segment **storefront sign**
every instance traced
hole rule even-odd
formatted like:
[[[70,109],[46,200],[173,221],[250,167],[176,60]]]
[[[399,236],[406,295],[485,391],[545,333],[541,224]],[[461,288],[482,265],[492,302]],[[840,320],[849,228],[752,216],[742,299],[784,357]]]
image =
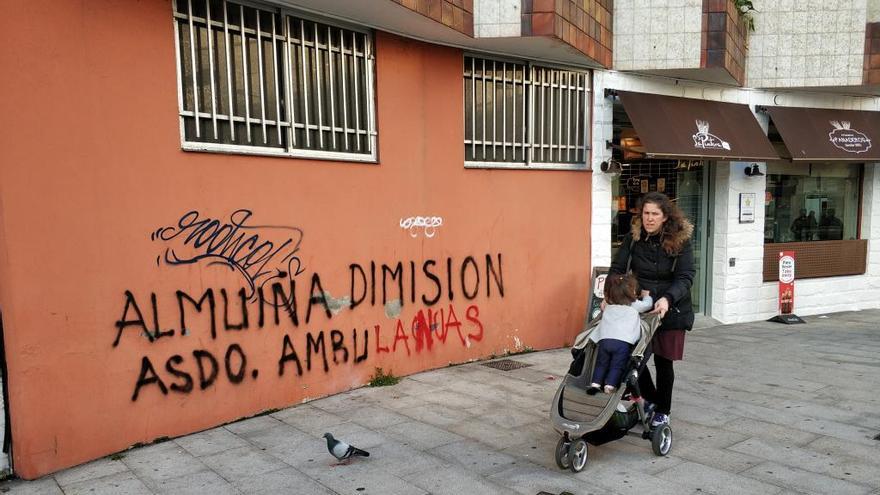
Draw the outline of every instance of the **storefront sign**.
[[[794,303],[795,258],[795,251],[783,251],[779,253],[779,297],[779,312],[784,315],[793,313]]]
[[[871,140],[865,134],[857,130],[850,128],[851,123],[848,121],[829,121],[834,128],[829,134],[829,139],[832,144],[838,148],[850,153],[862,153],[867,151],[872,147]]]
[[[601,303],[604,298],[604,285],[609,271],[609,267],[594,267],[592,275],[592,288],[589,299],[588,312],[585,323],[585,326],[594,319],[598,317],[601,312]]]
[[[754,223],[755,219],[755,211],[756,193],[740,193],[740,198],[739,223]]]
[[[698,132],[692,136],[695,144],[695,148],[704,149],[719,149],[730,150],[731,148],[729,143],[714,135],[709,132],[709,125],[710,127],[709,121],[695,120]]]

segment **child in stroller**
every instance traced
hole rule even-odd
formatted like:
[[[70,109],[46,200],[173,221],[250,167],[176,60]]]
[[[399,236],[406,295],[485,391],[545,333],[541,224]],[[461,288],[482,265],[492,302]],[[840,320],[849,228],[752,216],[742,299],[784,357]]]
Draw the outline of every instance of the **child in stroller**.
[[[579,472],[586,466],[588,455],[588,444],[598,445],[621,438],[626,435],[635,435],[651,441],[654,455],[666,456],[672,447],[672,430],[668,424],[652,427],[649,412],[639,389],[638,376],[646,367],[651,354],[649,344],[661,322],[659,316],[651,313],[638,314],[634,308],[622,306],[637,316],[639,334],[634,346],[625,345],[623,375],[613,380],[607,374],[604,379],[595,373],[599,357],[599,344],[607,339],[593,337],[607,318],[610,323],[613,317],[607,310],[617,305],[612,303],[600,317],[589,322],[575,340],[572,350],[574,359],[568,372],[560,384],[554,397],[550,414],[554,429],[562,435],[557,444],[555,452],[557,465],[561,468]],[[608,389],[610,393],[598,393],[599,389],[594,385],[611,385],[614,389]],[[636,425],[641,425],[640,431],[631,431]],[[621,302],[613,298],[607,302]]]
[[[589,335],[589,339],[597,344],[597,357],[588,394],[593,395],[602,389],[603,385],[605,394],[613,394],[621,382],[626,366],[635,343],[639,340],[641,333],[640,318],[639,314],[650,310],[653,306],[653,301],[647,290],[641,291],[642,299],[637,299],[638,282],[632,274],[612,274],[607,277],[604,286],[604,304],[603,317],[597,329]]]

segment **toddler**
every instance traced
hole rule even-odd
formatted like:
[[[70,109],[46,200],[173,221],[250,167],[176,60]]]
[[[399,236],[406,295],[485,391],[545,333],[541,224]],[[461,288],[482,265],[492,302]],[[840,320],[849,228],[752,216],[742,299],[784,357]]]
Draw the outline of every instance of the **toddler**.
[[[654,302],[647,291],[641,291],[641,299],[637,299],[637,279],[632,275],[611,274],[607,278],[604,285],[604,299],[605,307],[601,321],[595,331],[590,335],[589,339],[598,343],[597,356],[590,387],[587,393],[594,394],[604,387],[604,392],[610,394],[616,391],[633,347],[641,336],[640,317],[639,313],[651,310]]]

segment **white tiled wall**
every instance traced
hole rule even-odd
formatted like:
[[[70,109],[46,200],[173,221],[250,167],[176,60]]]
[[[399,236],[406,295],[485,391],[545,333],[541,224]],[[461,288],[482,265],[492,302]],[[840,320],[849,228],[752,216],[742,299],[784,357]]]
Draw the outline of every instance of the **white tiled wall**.
[[[757,198],[762,198],[766,186],[765,177],[746,177],[743,170],[747,164],[743,162],[716,162],[713,174],[715,186],[711,316],[725,323],[762,320],[777,314],[777,284],[763,282],[763,238],[764,210],[756,208],[756,221],[750,224],[738,224],[739,193],[754,192]],[[592,229],[592,266],[609,266],[611,259],[611,177],[599,171],[599,164],[610,157],[610,150],[605,150],[605,142],[612,138],[612,104],[603,94],[606,88],[747,104],[753,108],[757,105],[775,105],[880,111],[880,97],[853,97],[829,94],[746,89],[704,85],[694,82],[612,71],[595,71],[594,78]],[[796,280],[795,311],[799,316],[880,306],[880,241],[880,218],[880,164],[871,164],[866,167],[863,196],[862,236],[869,239],[868,268],[867,275],[804,280]],[[766,117],[758,113],[759,122],[766,127]],[[729,266],[730,258],[735,258],[735,266]],[[766,171],[766,164],[759,164],[762,170]]]
[[[521,0],[474,0],[474,37],[516,37],[521,36]]]
[[[867,22],[880,22],[880,0],[868,0],[867,11]]]
[[[702,0],[654,0],[650,2],[639,0],[616,0],[614,4],[613,27],[613,68],[621,70],[642,70],[700,68],[700,60],[702,17]]]
[[[865,28],[867,14],[868,0],[826,0],[820,1],[776,0],[753,0],[757,11],[754,15],[756,30],[749,35],[746,68],[746,85],[753,87],[811,87],[860,85],[863,77]],[[877,9],[876,0],[870,0],[873,11]]]

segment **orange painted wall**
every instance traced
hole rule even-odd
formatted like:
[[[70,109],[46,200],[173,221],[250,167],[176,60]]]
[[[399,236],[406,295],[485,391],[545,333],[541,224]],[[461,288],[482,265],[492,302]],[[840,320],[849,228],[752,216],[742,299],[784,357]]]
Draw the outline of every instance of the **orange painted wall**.
[[[22,3],[0,18],[6,41],[0,45],[0,108],[4,117],[0,139],[0,304],[4,323],[15,472],[29,479],[164,436],[172,437],[365,384],[377,366],[401,375],[527,347],[538,349],[558,347],[572,340],[583,320],[589,282],[589,172],[466,170],[463,166],[462,52],[378,33],[376,37],[379,165],[181,152],[176,89],[175,58],[170,1],[131,2],[58,0]],[[249,328],[225,331],[221,288],[230,292],[229,325],[241,323],[241,303],[234,297],[244,278],[227,267],[202,263],[172,266],[160,259],[168,248],[181,255],[199,254],[180,240],[150,239],[159,228],[174,226],[187,211],[226,222],[238,208],[254,212],[247,225],[299,227],[303,234],[299,256],[304,272],[295,277],[299,325],[266,314],[262,329],[258,324],[258,301],[248,304]],[[405,266],[405,295],[400,315],[368,300],[351,310],[346,305],[328,319],[321,304],[313,305],[309,323],[305,322],[313,273],[333,299],[350,295],[350,263],[369,269],[370,263]],[[448,321],[450,304],[461,323],[462,340],[453,324],[442,343],[443,325],[419,351],[412,334],[393,347],[398,318],[408,332],[416,315],[443,308]],[[420,270],[426,260],[437,260],[437,277],[444,279],[446,258],[452,258],[454,291],[431,306],[409,299],[409,261],[417,266],[416,295],[433,296],[435,286]],[[216,298],[217,336],[212,338],[207,311],[201,314],[186,306],[188,335],[181,335],[176,290],[198,297],[211,288]],[[116,347],[117,321],[137,319],[133,306],[126,306],[128,290],[150,329],[153,325],[152,293],[161,330],[175,333],[150,342],[134,324],[125,327]],[[467,256],[473,256],[481,273],[480,293],[471,301],[463,297],[458,270]],[[194,350],[211,352],[219,363],[219,378],[204,390],[199,389]],[[400,228],[400,219],[418,215],[442,217],[443,223],[431,238]],[[229,382],[223,357],[233,343],[246,355],[247,367],[239,384]],[[137,400],[132,399],[145,357],[168,389],[164,395],[156,382],[140,387]],[[169,389],[186,381],[166,370],[167,360],[178,354],[183,361],[176,366],[196,381],[189,394]],[[290,360],[279,377],[279,362],[287,334],[304,368],[301,377]],[[328,370],[318,352],[307,370],[307,338],[325,337]],[[294,231],[264,227],[247,231],[278,244]],[[486,255],[503,276],[503,298],[495,281],[486,295]],[[340,329],[350,356],[332,352],[331,333]],[[369,333],[366,359],[356,363],[354,357],[364,353],[363,332]],[[238,373],[240,361],[233,355],[231,372]]]

